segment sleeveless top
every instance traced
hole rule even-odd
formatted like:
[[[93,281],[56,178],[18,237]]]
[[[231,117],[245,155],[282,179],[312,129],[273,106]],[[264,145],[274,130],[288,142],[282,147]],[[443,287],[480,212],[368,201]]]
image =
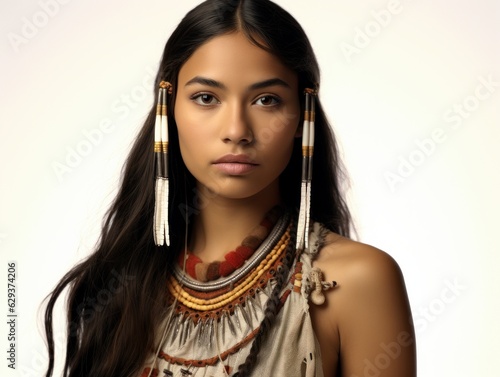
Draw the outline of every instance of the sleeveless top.
[[[202,311],[185,306],[180,300],[172,303],[158,340],[161,344],[157,352],[153,353],[140,376],[147,377],[194,376],[192,377],[230,376],[237,372],[238,366],[243,363],[250,351],[253,340],[263,319],[266,303],[275,284],[273,277],[277,261],[274,261],[267,273],[262,274],[254,287],[240,296],[223,302],[224,306]],[[321,282],[318,289],[318,279],[313,277],[312,262],[324,243],[327,230],[321,224],[315,223],[309,237],[309,248],[304,250],[290,270],[290,278],[281,291],[281,307],[261,347],[255,366],[250,376],[324,377],[319,345],[313,330],[309,309],[310,296],[319,290],[333,287],[337,284]],[[213,293],[201,294],[200,304],[213,302]],[[193,292],[186,288],[188,295]]]

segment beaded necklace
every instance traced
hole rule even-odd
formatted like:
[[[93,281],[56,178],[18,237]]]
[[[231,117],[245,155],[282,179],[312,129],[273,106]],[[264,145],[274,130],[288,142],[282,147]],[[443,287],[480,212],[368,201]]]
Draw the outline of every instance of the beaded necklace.
[[[241,268],[234,271],[230,274],[213,281],[205,282],[200,282],[191,278],[179,265],[175,265],[173,273],[174,276],[182,285],[194,290],[202,292],[214,291],[234,286],[234,284],[247,274],[261,262],[284,235],[286,229],[290,222],[290,215],[286,212],[277,222],[267,237]]]
[[[264,287],[269,279],[276,273],[276,262],[283,253],[290,239],[290,229],[288,228],[276,245],[265,257],[258,265],[258,260],[251,264],[252,271],[237,283],[232,289],[227,292],[219,290],[216,294],[212,294],[213,298],[208,298],[201,293],[198,293],[192,289],[188,291],[178,282],[174,276],[170,276],[168,287],[170,294],[186,307],[200,311],[209,311],[221,308],[241,297],[253,287]],[[266,275],[267,279],[261,279],[262,275],[269,273],[270,277]]]
[[[194,373],[197,368],[224,368],[225,373],[230,374],[235,365],[242,364],[244,355],[239,352],[252,341],[258,332],[260,324],[264,317],[264,308],[276,283],[273,278],[282,264],[291,238],[290,234],[293,224],[290,214],[279,208],[274,208],[259,225],[270,229],[261,238],[260,245],[253,239],[255,249],[241,265],[229,273],[214,280],[203,282],[194,279],[198,276],[196,266],[204,262],[190,263],[191,273],[187,271],[187,260],[185,272],[177,263],[167,283],[168,293],[169,313],[161,348],[157,354],[165,376],[170,376],[171,371],[187,375]],[[280,295],[281,306],[284,304],[293,288],[294,281],[290,281]],[[154,376],[159,370],[146,368],[144,375]],[[241,244],[247,243],[249,237],[256,237],[253,231]],[[299,271],[294,271],[291,275],[292,280]]]
[[[336,287],[338,283],[322,281],[322,271],[312,266],[312,262],[324,243],[328,229],[315,222],[309,244],[311,248],[294,257],[295,243],[289,232],[297,226],[286,212],[278,221],[266,239],[244,265],[230,275],[207,283],[197,282],[181,270],[171,275],[167,283],[169,304],[163,324],[158,347],[151,356],[140,377],[167,377],[190,376],[195,377],[232,376],[251,352],[253,341],[263,329],[270,332],[268,339],[262,346],[266,356],[255,367],[253,375],[268,375],[278,369],[278,375],[295,376],[323,376],[320,356],[307,308],[307,299],[318,306],[325,301],[322,291]],[[266,329],[266,312],[271,294],[277,294],[276,326]],[[285,264],[289,267],[289,275],[276,276]],[[196,285],[188,286],[187,281],[206,286],[210,285],[209,289],[201,290]],[[275,289],[280,278],[286,279],[279,292]],[[251,264],[244,275],[239,274]],[[283,350],[288,345],[294,345],[288,350]]]
[[[267,237],[282,214],[284,210],[279,206],[274,206],[266,215],[259,225],[254,228],[250,233],[235,250],[228,252],[224,257],[225,261],[217,261],[209,263],[205,263],[198,257],[186,251],[180,254],[178,263],[181,268],[186,271],[189,276],[198,281],[203,282],[213,281],[231,274],[241,267],[242,267],[246,260],[250,258]]]

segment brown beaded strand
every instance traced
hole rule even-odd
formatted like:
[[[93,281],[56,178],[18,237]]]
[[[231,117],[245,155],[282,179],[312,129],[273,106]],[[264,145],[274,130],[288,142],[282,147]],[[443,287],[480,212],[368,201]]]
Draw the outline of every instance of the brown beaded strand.
[[[250,233],[235,250],[228,252],[225,256],[223,261],[218,261],[210,263],[204,263],[201,259],[186,251],[179,256],[179,265],[184,268],[188,275],[194,279],[203,282],[217,280],[218,278],[227,276],[242,266],[248,260],[267,237],[282,214],[284,210],[279,206],[275,206],[269,211],[259,225],[254,228]]]

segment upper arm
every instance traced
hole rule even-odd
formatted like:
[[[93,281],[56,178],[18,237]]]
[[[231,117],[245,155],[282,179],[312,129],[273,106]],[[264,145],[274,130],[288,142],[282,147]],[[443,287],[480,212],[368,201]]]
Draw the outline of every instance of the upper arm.
[[[415,339],[411,318],[411,313],[403,277],[399,267],[393,259],[382,251],[363,245],[364,250],[356,256],[348,269],[350,273],[345,285],[342,300],[343,307],[336,311],[338,317],[338,326],[340,337],[340,357],[343,377],[360,376],[401,377],[411,377],[416,375]]]
[[[339,286],[327,294],[327,304],[313,312],[317,325],[315,329],[323,332],[319,337],[323,344],[322,348],[337,353],[341,365],[339,377],[362,377],[366,376],[379,377],[416,377],[416,352],[414,331],[411,318],[411,314],[403,276],[397,263],[387,254],[371,246],[343,239],[324,247],[315,263],[324,272],[325,280],[336,280]],[[325,352],[324,357],[330,358],[333,354]],[[333,343],[327,340],[332,337]]]

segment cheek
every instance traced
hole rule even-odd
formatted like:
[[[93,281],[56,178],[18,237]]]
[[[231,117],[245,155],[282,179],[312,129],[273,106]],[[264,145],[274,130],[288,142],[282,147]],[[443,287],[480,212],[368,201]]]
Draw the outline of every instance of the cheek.
[[[188,168],[192,161],[195,161],[199,153],[206,144],[206,135],[202,132],[207,128],[202,126],[198,120],[189,113],[182,104],[180,100],[175,109],[174,114],[176,121],[179,144],[181,155]]]
[[[299,119],[295,118],[288,121],[275,122],[272,126],[259,130],[259,142],[264,150],[267,157],[265,158],[275,162],[275,169],[281,171],[287,166],[293,151],[294,141],[295,143]]]
[[[299,119],[296,115],[292,116],[288,114],[288,119],[286,113],[279,113],[268,122],[266,127],[264,127],[258,131],[258,139],[263,144],[272,144],[272,146],[278,150],[287,150],[289,146],[291,146],[296,138],[299,127],[298,128]]]
[[[182,158],[188,170],[192,171],[201,161],[204,154],[203,152],[206,147],[206,139],[201,132],[194,131],[192,128],[183,126],[179,127],[178,125],[179,146]]]

